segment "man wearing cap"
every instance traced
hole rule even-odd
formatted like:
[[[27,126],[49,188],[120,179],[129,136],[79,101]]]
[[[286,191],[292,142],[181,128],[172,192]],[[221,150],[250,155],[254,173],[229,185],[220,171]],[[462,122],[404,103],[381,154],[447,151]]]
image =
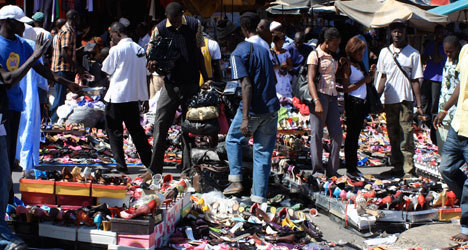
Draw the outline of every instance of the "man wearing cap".
[[[66,15],[67,20],[64,26],[60,30],[57,35],[55,40],[54,38],[51,70],[67,80],[74,81],[76,72],[80,75],[84,73],[84,69],[78,61],[76,57],[76,30],[78,27],[80,20],[78,12],[74,10],[69,10]],[[61,84],[55,84],[56,95],[50,110],[51,112],[51,121],[54,123],[58,121],[58,116],[56,112],[59,106],[64,105],[67,91]]]
[[[18,129],[20,112],[22,111],[24,102],[23,95],[18,83],[25,80],[24,77],[32,66],[40,74],[56,81],[74,88],[74,84],[55,76],[45,67],[37,61],[47,49],[50,44],[50,40],[43,40],[41,34],[36,43],[34,51],[28,42],[16,34],[23,34],[24,28],[24,23],[33,21],[24,15],[24,13],[18,6],[8,5],[0,9],[0,118],[0,175],[2,179],[0,182],[0,214],[5,214],[5,209],[8,202],[8,195],[11,184],[10,164],[15,159],[16,145],[16,136]],[[28,249],[25,245],[13,235],[4,221],[3,215],[0,219],[0,248],[5,249]],[[8,88],[3,87],[9,84]]]
[[[187,103],[189,99],[199,92],[199,86],[200,72],[204,79],[208,79],[204,64],[203,58],[200,48],[204,46],[204,41],[201,23],[193,17],[185,16],[182,5],[176,2],[172,2],[166,6],[165,12],[167,17],[155,27],[152,33],[150,44],[148,45],[147,52],[149,54],[153,46],[151,41],[155,41],[159,38],[171,38],[175,48],[180,52],[180,57],[174,62],[174,66],[169,73],[164,78],[164,85],[161,91],[157,106],[159,111],[156,114],[154,126],[154,135],[153,154],[150,168],[142,177],[146,180],[150,179],[152,174],[162,173],[164,161],[164,156],[166,148],[166,140],[168,131],[173,122],[178,107],[182,105],[182,120],[187,110]],[[188,133],[184,132],[182,134],[183,149],[182,168],[182,176],[189,177],[191,170],[191,146],[194,139],[189,137]],[[151,59],[148,63],[148,68],[150,72],[154,72],[157,66],[157,62]]]
[[[38,35],[42,33],[45,39],[51,39],[52,37],[51,33],[43,28],[44,14],[41,12],[36,12],[32,17],[34,30],[36,33],[36,35]]]
[[[282,24],[276,21],[273,21],[270,25],[270,31],[272,34],[276,32],[279,33],[277,32],[284,34],[285,36],[285,41],[283,45],[283,48],[286,49],[290,44],[294,42],[295,41],[287,36],[286,36],[284,28]],[[272,49],[274,46],[274,45],[272,42],[271,45]]]
[[[419,52],[408,44],[406,38],[406,22],[400,19],[396,19],[389,26],[393,43],[389,46],[381,50],[377,65],[377,70],[381,76],[378,88],[378,92],[383,94],[383,100],[387,121],[387,128],[392,150],[391,155],[391,163],[394,167],[392,170],[382,173],[383,175],[411,177],[415,175],[413,157],[414,153],[413,128],[413,109],[414,97],[416,98],[417,112],[422,115],[420,92],[420,81],[422,81],[423,75],[421,60]]]

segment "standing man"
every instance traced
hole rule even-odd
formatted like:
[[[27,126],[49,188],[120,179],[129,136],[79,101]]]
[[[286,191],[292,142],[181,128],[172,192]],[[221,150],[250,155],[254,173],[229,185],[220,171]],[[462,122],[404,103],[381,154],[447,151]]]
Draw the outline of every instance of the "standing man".
[[[115,22],[111,25],[110,32],[110,36],[114,45],[110,50],[108,57],[103,61],[102,71],[110,76],[110,81],[109,88],[104,99],[106,102],[105,117],[106,121],[106,128],[114,158],[117,163],[117,170],[124,173],[128,172],[123,147],[123,129],[122,122],[124,122],[131,136],[143,164],[149,168],[151,161],[151,148],[149,144],[143,128],[140,124],[140,111],[139,102],[148,101],[148,91],[146,83],[146,57],[145,50],[128,37],[125,26],[119,22]]]
[[[270,27],[271,21],[267,19],[263,18],[265,19],[261,19],[257,27],[256,31],[259,35],[267,44],[267,45],[272,43],[273,39],[272,36],[272,32],[270,31]]]
[[[239,80],[242,85],[242,101],[236,115],[231,124],[226,140],[226,146],[230,169],[229,181],[231,182],[230,186],[223,191],[226,195],[239,193],[243,190],[242,183],[242,141],[253,136],[254,141],[253,152],[254,159],[253,166],[253,184],[251,198],[252,202],[262,203],[266,201],[272,154],[276,142],[277,126],[277,112],[280,107],[279,101],[276,95],[276,83],[275,74],[272,63],[269,56],[270,52],[261,46],[253,43],[244,41],[240,43],[231,55],[231,61],[232,75],[234,80]],[[250,13],[246,13],[241,16],[240,21],[242,33],[247,38],[254,33],[259,21],[258,15]]]
[[[459,57],[459,62],[456,69],[460,73],[459,77],[460,81],[449,100],[442,109],[446,111],[450,109],[453,105],[458,104],[445,142],[443,146],[442,154],[442,158],[440,166],[440,172],[444,180],[460,201],[461,213],[461,217],[460,221],[461,229],[460,233],[452,237],[453,241],[464,242],[468,241],[468,181],[466,173],[459,169],[468,162],[468,110],[465,108],[468,103],[467,87],[468,81],[468,46],[464,45]],[[440,126],[440,121],[443,121],[443,116],[439,116],[444,113],[442,111],[435,120],[434,126]]]
[[[36,12],[32,17],[33,23],[33,28],[36,33],[36,36],[40,34],[40,33],[44,34],[44,38],[47,39],[51,39],[52,37],[51,33],[43,28],[42,26],[44,22],[44,13],[40,12]]]
[[[294,42],[288,45],[285,49],[290,53],[293,66],[292,71],[291,71],[293,76],[297,75],[301,66],[305,64],[304,63],[313,49],[313,47],[305,42],[305,36],[303,32],[297,32],[294,38]]]
[[[393,43],[389,46],[382,49],[380,53],[377,65],[377,71],[381,73],[381,77],[378,88],[378,92],[384,94],[384,98],[383,102],[387,119],[387,128],[392,150],[391,155],[391,164],[395,167],[391,170],[383,173],[384,175],[412,177],[415,174],[413,158],[414,152],[413,129],[413,109],[414,95],[416,99],[417,109],[418,114],[422,115],[420,92],[420,82],[423,76],[421,61],[419,52],[408,44],[406,38],[406,22],[400,19],[396,19],[390,25],[390,29]]]
[[[203,58],[200,48],[204,46],[204,42],[201,24],[197,19],[183,15],[183,9],[181,3],[173,2],[168,4],[165,11],[167,18],[158,24],[153,31],[151,41],[156,41],[157,37],[172,38],[176,48],[180,53],[180,58],[174,62],[174,67],[168,75],[164,79],[164,85],[161,91],[157,106],[159,111],[156,114],[154,126],[154,134],[153,153],[151,162],[151,166],[145,174],[141,176],[145,181],[151,179],[151,174],[162,173],[164,161],[164,156],[167,145],[166,144],[167,133],[174,120],[175,114],[178,107],[182,105],[182,119],[184,119],[187,108],[186,104],[189,99],[198,93],[200,73],[202,73],[204,79],[208,79],[204,65]],[[191,144],[193,140],[189,137],[188,133],[183,132],[182,139],[183,146],[182,173],[182,177],[190,176],[191,166]],[[148,70],[153,73],[156,69],[157,61],[148,61]],[[148,53],[152,50],[152,45],[150,41],[148,48]]]
[[[426,66],[424,72],[424,80],[421,87],[421,97],[423,112],[427,115],[428,119],[427,123],[431,130],[431,139],[434,144],[437,142],[436,137],[435,130],[431,123],[433,119],[438,113],[439,100],[441,88],[443,70],[447,57],[444,51],[443,44],[445,30],[443,26],[437,25],[434,31],[434,40],[430,41],[425,47],[422,57],[422,61]]]
[[[76,54],[76,30],[78,27],[80,20],[78,12],[74,10],[69,10],[66,15],[67,20],[64,26],[59,31],[53,44],[53,50],[51,70],[60,76],[70,81],[74,81],[75,75],[76,73],[83,74],[84,70],[80,63],[77,61]],[[58,121],[58,116],[56,112],[59,106],[64,104],[66,96],[66,88],[59,84],[55,84],[56,95],[50,110],[51,112],[51,121],[54,123]]]
[[[37,62],[47,49],[50,44],[49,41],[42,39],[42,35],[38,38],[34,49],[23,39],[15,34],[23,34],[25,25],[23,24],[31,21],[18,6],[8,5],[0,9],[0,118],[0,214],[5,214],[5,210],[8,203],[9,193],[11,189],[10,156],[13,155],[13,161],[15,155],[12,151],[12,145],[16,149],[16,137],[19,113],[15,109],[22,109],[23,95],[18,85],[24,78],[30,69],[34,67],[37,72],[52,77],[55,81],[64,82],[51,74],[42,64],[38,64]],[[13,235],[3,217],[0,217],[0,249],[28,249],[26,244],[21,240]],[[10,143],[14,139],[15,143]],[[15,130],[16,125],[16,132],[11,130]]]

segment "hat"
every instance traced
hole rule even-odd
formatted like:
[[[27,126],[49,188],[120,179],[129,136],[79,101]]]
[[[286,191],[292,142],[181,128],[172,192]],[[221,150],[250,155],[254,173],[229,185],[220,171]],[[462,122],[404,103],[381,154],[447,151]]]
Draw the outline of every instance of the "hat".
[[[130,21],[127,19],[123,17],[119,19],[119,23],[120,23],[126,27],[127,29],[130,24]]]
[[[2,7],[0,10],[0,20],[11,19],[12,19],[16,20],[20,22],[27,23],[32,22],[33,20],[26,16],[23,11],[22,9],[15,5],[9,5]]]
[[[40,12],[36,12],[32,17],[32,21],[33,20],[37,22],[43,22],[44,18],[44,13]]]
[[[216,27],[217,37],[219,39],[223,39],[227,37],[232,33],[236,31],[238,28],[236,25],[229,20],[219,20],[217,23]]]
[[[276,21],[273,21],[270,25],[270,31],[272,32],[276,29],[282,26],[282,24]]]
[[[390,30],[392,30],[396,28],[403,27],[401,28],[406,28],[407,25],[405,20],[401,19],[396,19],[392,21],[389,26]]]

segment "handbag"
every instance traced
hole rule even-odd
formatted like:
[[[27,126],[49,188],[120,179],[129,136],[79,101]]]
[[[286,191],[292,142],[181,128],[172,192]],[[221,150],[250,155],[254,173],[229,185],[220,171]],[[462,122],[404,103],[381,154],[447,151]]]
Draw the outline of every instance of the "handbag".
[[[190,99],[189,100],[187,106],[190,108],[206,107],[213,106],[217,107],[219,105],[220,99],[218,94],[216,91],[208,90],[201,90],[201,91]]]
[[[185,119],[182,123],[182,130],[187,133],[191,133],[195,135],[206,136],[214,136],[218,134],[220,128],[219,127],[218,119],[214,119],[203,121],[192,121]]]
[[[379,114],[385,111],[384,110],[384,109],[379,96],[375,87],[373,83],[367,83],[366,86],[367,93],[366,98],[367,104],[368,102],[369,112],[371,114]]]
[[[313,99],[310,93],[308,86],[308,66],[309,65],[305,64],[304,65],[300,67],[298,75],[295,81],[293,82],[292,87],[293,96],[297,97],[299,99],[305,104],[310,105],[314,104]],[[319,71],[319,68],[321,61],[317,51],[315,51],[316,55],[317,55],[318,61],[316,68],[316,74],[315,76],[314,83],[318,83],[321,77],[321,75]]]
[[[213,106],[209,106],[205,107],[189,107],[187,112],[186,115],[186,119],[192,121],[203,121],[218,118],[219,116],[219,110],[217,107]]]
[[[194,188],[197,193],[205,193],[218,190],[218,191],[222,191],[229,186],[230,183],[228,179],[229,173],[230,172],[229,165],[224,161],[215,161],[210,159],[207,155],[208,151],[198,160],[198,163],[194,165],[195,173],[192,179],[192,184]]]
[[[175,62],[180,58],[180,51],[176,47],[174,43],[172,38],[162,37],[161,36],[156,39],[150,42],[152,45],[147,57],[148,61],[152,60],[156,61],[156,72],[160,75],[166,75],[170,74],[172,70],[175,66]]]

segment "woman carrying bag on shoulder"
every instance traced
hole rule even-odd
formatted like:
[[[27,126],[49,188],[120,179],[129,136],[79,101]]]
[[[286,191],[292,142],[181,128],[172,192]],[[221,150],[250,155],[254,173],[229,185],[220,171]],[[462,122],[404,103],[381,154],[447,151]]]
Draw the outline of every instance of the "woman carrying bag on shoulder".
[[[361,172],[357,169],[358,162],[357,153],[359,136],[364,123],[364,119],[368,116],[370,107],[367,98],[367,84],[372,84],[376,67],[374,64],[371,67],[370,73],[366,72],[363,62],[363,57],[366,47],[366,43],[357,37],[353,37],[348,42],[345,49],[347,57],[339,59],[343,66],[343,75],[344,77],[343,84],[345,95],[345,108],[347,132],[345,143],[345,163],[347,171],[347,175],[351,177],[356,177],[361,175]]]
[[[336,75],[338,68],[338,61],[333,58],[332,54],[337,52],[341,41],[341,37],[339,31],[335,28],[328,28],[324,33],[324,42],[318,46],[316,50],[311,52],[307,60],[308,68],[308,86],[310,94],[312,98],[312,103],[309,108],[311,112],[310,119],[310,131],[311,138],[310,145],[312,166],[314,173],[324,173],[324,169],[322,159],[323,145],[322,147],[323,130],[326,124],[330,137],[330,154],[326,171],[327,177],[335,176],[340,165],[339,153],[342,141],[342,132],[337,98],[338,94],[336,80]]]

